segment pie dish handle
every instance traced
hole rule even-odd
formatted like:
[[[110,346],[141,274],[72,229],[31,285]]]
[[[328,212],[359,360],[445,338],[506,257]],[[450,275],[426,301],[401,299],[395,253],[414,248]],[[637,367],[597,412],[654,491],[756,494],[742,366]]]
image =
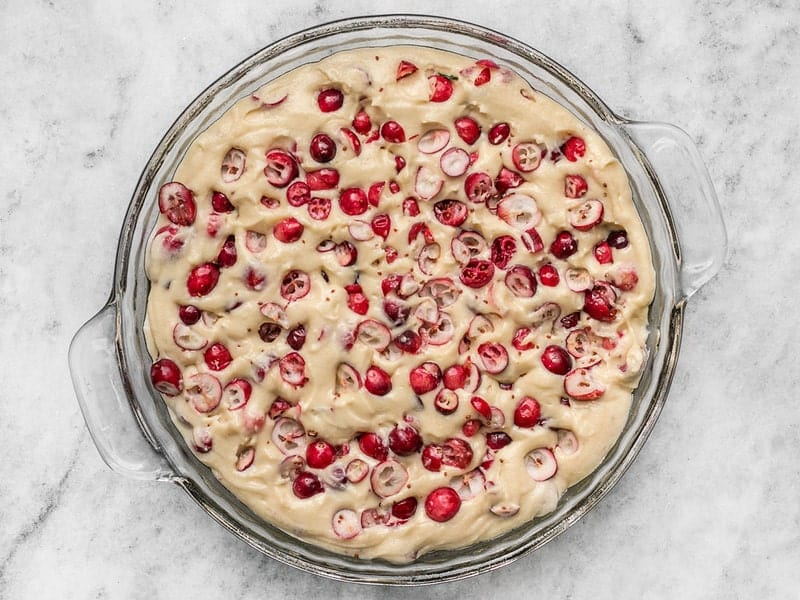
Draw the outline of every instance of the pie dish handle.
[[[117,310],[114,303],[110,303],[81,327],[72,340],[69,350],[69,365],[74,389],[85,421],[93,441],[104,462],[115,472],[134,479],[170,481],[174,478],[165,461],[148,442],[139,426],[129,401],[117,359],[115,346]]]
[[[664,191],[680,243],[681,257],[680,264],[680,281],[683,294],[687,299],[718,273],[724,262],[727,251],[727,234],[721,210],[710,175],[695,143],[685,131],[671,124],[651,122],[629,122],[624,123],[626,129],[648,159]]]

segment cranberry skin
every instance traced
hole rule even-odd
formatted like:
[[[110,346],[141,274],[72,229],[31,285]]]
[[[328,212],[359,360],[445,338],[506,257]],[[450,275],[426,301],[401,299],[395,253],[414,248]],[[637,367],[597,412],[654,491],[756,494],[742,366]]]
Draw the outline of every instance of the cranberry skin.
[[[325,491],[320,481],[317,476],[306,471],[302,471],[296,477],[292,485],[293,492],[295,496],[301,499],[306,499]]]
[[[588,185],[585,179],[580,174],[568,174],[565,178],[565,184],[564,193],[567,198],[575,199],[584,197],[588,190]]]
[[[231,212],[236,209],[230,202],[226,195],[220,192],[215,191],[212,195],[211,203],[214,211],[220,213],[226,213]]]
[[[567,231],[561,231],[556,236],[550,247],[550,251],[556,258],[565,259],[577,252],[578,244],[572,235],[572,234]]]
[[[277,223],[273,229],[273,234],[275,238],[284,243],[293,243],[300,239],[304,230],[304,226],[298,220],[293,217],[289,217]]]
[[[312,158],[317,162],[322,163],[326,163],[332,160],[335,156],[337,152],[337,148],[335,143],[331,137],[323,133],[321,133],[314,136],[311,141],[309,149],[309,152]]]
[[[237,257],[237,252],[235,243],[235,239],[233,235],[229,235],[226,239],[217,257],[216,261],[220,267],[229,267],[235,264]]]
[[[421,459],[424,469],[435,472],[440,471],[442,464],[443,450],[442,446],[435,444],[429,444],[424,447],[421,454]]]
[[[494,431],[486,434],[486,446],[493,450],[498,450],[510,444],[512,440],[508,434],[502,431]]]
[[[388,449],[378,435],[372,432],[368,432],[360,435],[358,438],[359,447],[364,454],[381,462],[386,460],[388,456]]]
[[[430,76],[428,79],[430,91],[429,96],[429,101],[439,103],[447,100],[453,95],[453,84],[451,80],[443,75],[436,74]]]
[[[508,123],[502,122],[497,124],[496,124],[489,130],[488,135],[489,142],[493,145],[498,145],[505,141],[510,134],[510,127]]]
[[[380,131],[382,137],[387,141],[391,143],[400,143],[405,142],[406,139],[403,127],[395,121],[387,121],[381,126]]]
[[[460,279],[463,284],[469,287],[477,289],[482,287],[489,283],[493,277],[495,268],[492,262],[482,259],[473,258],[467,264],[460,273]]]
[[[223,344],[217,342],[211,345],[204,351],[204,359],[209,369],[216,371],[220,371],[229,366],[233,359],[229,351]]]
[[[466,204],[457,200],[451,200],[449,199],[436,202],[433,207],[434,215],[439,222],[445,225],[457,227],[464,223],[468,215],[468,210]]]
[[[368,208],[368,200],[367,195],[361,188],[348,188],[343,191],[339,198],[339,204],[342,211],[347,215],[354,216],[363,214]]]
[[[464,469],[468,467],[473,457],[473,452],[469,443],[463,439],[457,438],[450,438],[443,443],[442,451],[443,449],[442,464],[454,467],[458,469]]]
[[[304,327],[302,324],[290,330],[287,336],[287,344],[293,349],[297,351],[301,350],[306,340],[306,332]]]
[[[448,521],[454,517],[460,509],[461,504],[461,500],[457,492],[453,489],[449,487],[441,487],[432,491],[427,497],[425,503],[425,510],[428,517],[437,522],[444,522]]]
[[[163,214],[174,224],[182,226],[188,226],[193,224],[196,216],[196,204],[194,200],[192,192],[182,184],[178,182],[171,182],[162,186],[159,191],[158,198],[159,210]]]
[[[603,289],[596,285],[592,290],[588,290],[584,292],[584,304],[583,309],[590,317],[603,322],[611,322],[615,320],[617,312],[605,294]]]
[[[464,116],[456,119],[454,123],[457,135],[468,145],[474,144],[480,136],[481,132],[481,127],[472,117]]]
[[[192,305],[182,305],[179,309],[179,317],[184,324],[188,326],[192,325],[196,323],[200,320],[201,316],[201,312],[196,306]]]
[[[391,377],[383,370],[378,367],[373,365],[368,368],[365,374],[364,385],[367,390],[374,395],[383,396],[389,393],[392,389]]]
[[[564,328],[569,329],[576,327],[580,319],[580,311],[576,311],[566,315],[559,320],[561,324]]]
[[[493,240],[491,247],[491,259],[495,266],[500,269],[506,269],[517,249],[517,244],[513,237],[507,235],[503,235]]]
[[[333,88],[321,90],[317,98],[317,103],[320,110],[325,113],[333,112],[342,107],[344,98],[343,94],[340,90]]]
[[[519,427],[529,428],[535,426],[539,421],[541,414],[541,409],[540,405],[536,399],[529,396],[524,396],[518,403],[514,412],[514,424]]]
[[[572,368],[572,361],[570,356],[564,348],[554,345],[549,345],[544,350],[541,357],[541,362],[546,369],[552,373],[559,375],[565,375]]]
[[[564,143],[561,147],[561,151],[568,161],[573,162],[584,156],[586,149],[584,140],[580,137],[572,136],[564,142]]]
[[[288,202],[291,206],[298,207],[302,206],[308,203],[310,199],[310,189],[307,183],[302,181],[297,181],[288,186],[286,193]]]
[[[369,133],[372,125],[371,120],[369,116],[366,112],[362,110],[357,113],[353,119],[352,122],[353,129],[360,134],[364,135]]]
[[[455,364],[445,369],[442,380],[445,388],[452,390],[462,389],[467,379],[467,369],[462,365]]]
[[[627,232],[624,230],[616,230],[610,232],[607,237],[606,241],[612,248],[619,249],[623,249],[627,247],[629,243],[627,236]]]
[[[553,287],[558,285],[560,278],[558,271],[552,264],[545,264],[540,267],[539,272],[539,280],[543,286]]]
[[[416,429],[407,425],[398,425],[390,432],[388,437],[389,447],[394,453],[400,456],[407,456],[419,451],[422,446],[422,439]]]
[[[151,381],[156,389],[161,393],[170,396],[175,396],[183,390],[182,375],[178,366],[170,359],[163,358],[158,360],[151,366],[150,373]]]
[[[413,516],[417,510],[418,502],[416,498],[412,496],[396,502],[392,505],[391,512],[396,519],[407,520]]]
[[[397,336],[394,340],[395,345],[404,352],[411,354],[416,354],[420,349],[422,345],[422,339],[420,335],[411,330],[406,330]]]
[[[307,446],[306,451],[306,462],[308,466],[312,468],[323,469],[332,464],[335,459],[335,451],[332,445],[328,442],[324,440],[318,440]]]
[[[194,297],[199,297],[204,296],[211,292],[217,284],[219,277],[219,268],[215,265],[211,263],[205,263],[193,268],[189,274],[187,280],[187,288],[190,295]]]
[[[439,385],[442,375],[440,367],[436,363],[430,362],[424,362],[410,371],[409,378],[411,387],[415,394],[421,395],[431,391]]]

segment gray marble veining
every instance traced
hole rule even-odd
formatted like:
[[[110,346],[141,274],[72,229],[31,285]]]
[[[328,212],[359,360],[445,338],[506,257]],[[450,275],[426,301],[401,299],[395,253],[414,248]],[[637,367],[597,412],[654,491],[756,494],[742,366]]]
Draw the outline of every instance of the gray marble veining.
[[[800,580],[800,412],[795,396],[800,380],[795,361],[800,247],[795,231],[800,215],[794,180],[800,143],[800,5],[790,1],[640,2],[486,3],[406,1],[400,10],[457,17],[494,28],[536,47],[569,68],[621,115],[634,119],[666,121],[684,128],[697,142],[718,192],[730,236],[728,259],[719,275],[690,300],[683,349],[669,402],[640,457],[611,494],[581,522],[541,550],[501,570],[477,578],[415,591],[360,587],[318,579],[260,556],[216,525],[175,486],[126,480],[103,465],[90,439],[71,388],[65,353],[72,335],[105,301],[110,288],[118,229],[140,170],[171,121],[202,89],[243,58],[285,34],[334,18],[399,11],[394,3],[356,0],[346,3],[252,1],[216,3],[28,2],[12,0],[0,4],[0,129],[0,307],[4,332],[0,339],[0,438],[6,451],[0,466],[0,598],[285,598],[540,597],[563,598],[795,598]]]

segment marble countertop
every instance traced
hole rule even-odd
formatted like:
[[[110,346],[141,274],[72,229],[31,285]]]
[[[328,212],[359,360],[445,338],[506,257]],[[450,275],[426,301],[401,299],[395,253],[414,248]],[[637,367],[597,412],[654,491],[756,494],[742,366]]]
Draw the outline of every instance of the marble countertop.
[[[242,58],[293,31],[335,18],[397,11],[393,3],[357,0],[344,3],[255,1],[219,2],[36,2],[9,0],[0,4],[2,153],[0,159],[0,311],[6,333],[0,339],[0,438],[6,451],[0,466],[0,598],[418,598],[482,597],[527,598],[796,598],[800,577],[800,413],[795,395],[800,380],[796,363],[800,245],[795,228],[800,219],[794,174],[800,149],[800,6],[793,1],[635,2],[495,2],[485,10],[477,3],[406,0],[403,12],[441,14],[480,23],[532,45],[570,69],[620,113],[630,118],[675,123],[694,137],[716,187],[729,232],[730,248],[724,268],[689,301],[683,349],[669,399],[649,442],[616,488],[584,519],[542,549],[488,575],[416,591],[358,586],[319,579],[260,556],[208,518],[177,485],[129,480],[106,468],[92,442],[74,396],[67,365],[67,347],[76,330],[103,305],[110,290],[118,231],[132,191],[149,154],[173,119],[199,92]]]

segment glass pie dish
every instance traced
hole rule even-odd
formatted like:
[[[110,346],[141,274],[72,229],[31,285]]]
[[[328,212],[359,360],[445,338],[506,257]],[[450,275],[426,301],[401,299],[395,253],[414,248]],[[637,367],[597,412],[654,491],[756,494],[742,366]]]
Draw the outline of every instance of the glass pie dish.
[[[106,306],[77,333],[70,349],[70,365],[76,392],[91,435],[103,459],[115,471],[134,478],[167,481],[180,485],[217,521],[260,552],[282,562],[323,576],[363,583],[414,585],[458,579],[497,568],[545,544],[580,518],[610,490],[633,461],[652,430],[665,401],[678,356],[686,300],[720,269],[726,250],[725,230],[711,181],[694,145],[684,132],[670,125],[627,121],[611,112],[595,94],[557,63],[514,39],[467,23],[435,17],[381,16],[340,21],[306,30],[272,44],[233,68],[192,102],[161,140],[140,177],[123,224],[116,259],[113,291]],[[342,50],[393,45],[414,45],[448,51],[478,59],[487,57],[514,70],[534,87],[568,109],[603,138],[627,171],[635,204],[648,236],[657,277],[655,297],[649,312],[647,358],[624,431],[598,469],[564,494],[555,511],[498,537],[460,549],[435,551],[406,564],[362,560],[334,553],[298,539],[256,516],[221,484],[211,471],[196,459],[172,424],[167,408],[148,378],[151,360],[144,333],[149,284],[145,270],[145,254],[151,230],[158,216],[157,189],[171,178],[193,140],[241,98],[290,70]]]

